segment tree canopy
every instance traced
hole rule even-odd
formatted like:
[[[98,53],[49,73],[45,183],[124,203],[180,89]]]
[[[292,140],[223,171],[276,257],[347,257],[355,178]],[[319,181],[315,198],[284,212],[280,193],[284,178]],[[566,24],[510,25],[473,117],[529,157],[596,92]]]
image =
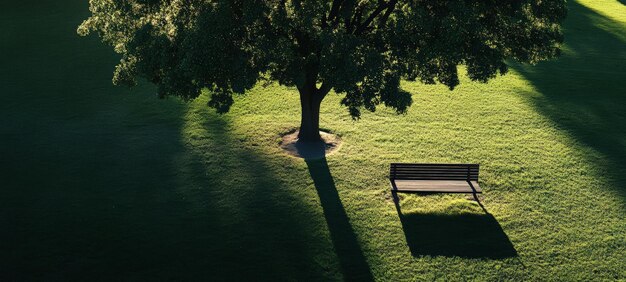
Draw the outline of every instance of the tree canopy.
[[[506,60],[533,63],[557,56],[563,39],[560,24],[566,14],[565,0],[360,0],[90,0],[92,15],[79,26],[78,31],[83,36],[95,31],[122,56],[114,74],[113,83],[134,85],[138,76],[157,84],[159,97],[173,95],[188,99],[198,97],[202,89],[212,90],[209,106],[226,113],[233,102],[233,93],[243,93],[261,80],[273,80],[283,85],[298,87],[305,117],[305,106],[311,100],[313,111],[330,90],[344,95],[341,103],[347,107],[353,117],[359,117],[362,109],[374,111],[380,103],[393,108],[401,114],[412,103],[411,96],[400,89],[400,80],[418,80],[425,83],[442,83],[452,89],[459,84],[458,65],[464,65],[471,80],[484,82],[507,71]]]

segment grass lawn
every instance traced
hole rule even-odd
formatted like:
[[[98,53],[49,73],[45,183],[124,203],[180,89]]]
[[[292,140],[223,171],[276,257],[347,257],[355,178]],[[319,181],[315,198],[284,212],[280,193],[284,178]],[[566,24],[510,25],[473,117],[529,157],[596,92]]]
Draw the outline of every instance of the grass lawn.
[[[485,85],[466,80],[452,93],[445,87],[406,83],[402,86],[413,94],[414,104],[407,114],[398,116],[384,107],[352,122],[338,95],[329,95],[322,105],[321,124],[344,139],[341,149],[324,160],[306,161],[287,156],[278,148],[279,135],[300,123],[297,90],[274,85],[259,87],[239,98],[229,114],[218,115],[206,106],[206,95],[188,104],[175,99],[157,100],[154,87],[145,84],[133,89],[112,86],[110,80],[118,57],[95,37],[79,38],[74,30],[88,15],[87,0],[0,1],[0,281],[23,280],[290,280],[376,280],[387,281],[444,280],[626,280],[626,2],[613,0],[569,0],[570,14],[565,24],[566,42],[562,58],[533,67],[514,64],[510,73]],[[481,164],[480,183],[485,192],[483,202],[489,214],[485,214],[467,195],[401,195],[399,210],[392,202],[387,177],[389,162],[473,162]]]

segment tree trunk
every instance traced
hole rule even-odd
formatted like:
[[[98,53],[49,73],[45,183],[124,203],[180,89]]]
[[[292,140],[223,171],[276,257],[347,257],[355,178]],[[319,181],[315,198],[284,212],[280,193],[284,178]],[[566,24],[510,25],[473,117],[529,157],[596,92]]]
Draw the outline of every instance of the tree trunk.
[[[317,93],[317,90],[304,89],[299,91],[300,92],[301,110],[301,123],[298,138],[299,142],[318,142],[322,140],[319,133],[319,125],[320,107],[323,97],[322,93]]]

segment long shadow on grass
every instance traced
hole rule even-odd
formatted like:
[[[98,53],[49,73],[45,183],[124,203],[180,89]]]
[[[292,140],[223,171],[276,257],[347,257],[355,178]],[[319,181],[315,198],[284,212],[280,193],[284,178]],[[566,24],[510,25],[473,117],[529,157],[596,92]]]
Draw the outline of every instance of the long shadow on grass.
[[[393,197],[396,210],[401,221],[406,240],[412,255],[417,257],[422,256],[441,256],[471,258],[500,259],[518,256],[517,252],[507,236],[495,218],[484,209],[484,213],[469,213],[455,214],[433,213],[402,213],[399,197],[394,193]]]
[[[336,254],[337,254],[344,277],[344,280],[355,281],[374,281],[368,264],[358,242],[355,234],[340,198],[326,160],[326,158],[314,160],[306,160],[309,172],[314,182],[324,213],[331,236]]]
[[[104,127],[103,130],[112,130],[114,134],[72,136],[79,144],[64,145],[64,134],[44,136],[51,145],[38,147],[36,159],[28,155],[10,155],[8,160],[30,168],[28,172],[16,170],[16,175],[3,181],[1,227],[0,238],[6,246],[0,254],[0,262],[6,266],[0,274],[0,280],[78,280],[96,276],[105,280],[127,279],[132,280],[186,280],[207,279],[240,281],[314,280],[327,280],[335,276],[312,258],[311,246],[320,245],[306,208],[273,173],[274,169],[264,158],[230,138],[226,124],[215,117],[207,116],[208,133],[203,134],[196,149],[180,144],[180,131],[173,127],[159,127],[158,133],[147,126],[140,132],[147,130],[155,136],[141,134],[134,129]],[[45,167],[46,163],[65,163],[54,167]],[[207,150],[204,156],[194,150]],[[60,125],[57,130],[66,131]]]
[[[208,280],[225,281],[331,280],[339,275],[331,260],[314,259],[312,252],[323,253],[328,243],[316,228],[315,220],[305,203],[275,173],[282,168],[230,135],[228,122],[206,110],[201,111],[198,118],[186,120],[188,106],[173,100],[159,101],[153,97],[154,88],[143,85],[131,91],[111,86],[112,67],[119,59],[95,37],[81,38],[75,34],[76,26],[88,15],[87,1],[49,1],[26,3],[19,1],[3,1],[7,9],[0,9],[0,32],[4,37],[0,45],[6,58],[0,66],[1,101],[0,144],[0,281],[131,280]]]
[[[557,60],[542,63],[532,67],[516,64],[512,66],[531,82],[542,95],[532,101],[538,110],[565,130],[576,140],[600,153],[602,159],[590,157],[589,159],[599,171],[594,173],[599,173],[613,181],[610,188],[622,195],[622,199],[626,198],[626,172],[623,162],[626,157],[626,93],[624,86],[626,75],[626,43],[624,39],[626,35],[623,25],[601,15],[574,1],[569,1],[569,16],[564,24],[565,34],[565,50],[563,56]]]
[[[212,257],[199,266],[212,269],[211,273],[219,273],[219,277],[237,280],[258,280],[275,281],[285,279],[306,280],[329,279],[312,259],[310,245],[316,245],[316,231],[314,225],[310,225],[311,215],[304,204],[299,201],[299,197],[290,191],[290,187],[274,174],[281,164],[273,164],[259,153],[252,150],[236,138],[231,137],[228,122],[213,114],[207,113],[207,121],[202,125],[206,129],[205,136],[215,141],[193,148],[198,152],[212,152],[197,157],[205,165],[194,174],[207,175],[201,178],[209,195],[219,199],[207,199],[214,209],[218,209],[217,216],[221,217],[221,223],[213,226],[207,226],[205,236],[213,238],[213,245],[205,254]]]

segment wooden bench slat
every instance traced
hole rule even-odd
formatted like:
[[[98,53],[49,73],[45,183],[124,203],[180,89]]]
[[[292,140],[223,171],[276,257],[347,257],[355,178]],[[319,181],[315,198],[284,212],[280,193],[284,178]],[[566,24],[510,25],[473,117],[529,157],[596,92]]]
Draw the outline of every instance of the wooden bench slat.
[[[479,167],[463,166],[446,167],[434,166],[433,167],[427,166],[391,166],[391,168],[400,169],[426,169],[431,170],[429,169],[435,170],[439,169],[440,170],[453,170],[457,169],[461,170],[470,169],[479,169]]]
[[[446,193],[482,193],[482,190],[476,181],[470,181],[474,187],[474,190],[467,181],[451,181],[435,180],[431,181],[423,180],[416,181],[406,180],[395,180],[396,190],[398,192],[426,192],[435,193],[439,192]]]
[[[398,174],[469,174],[474,174],[474,175],[478,174],[478,171],[470,171],[466,170],[462,171],[458,170],[452,171],[432,171],[422,170],[424,171],[417,170],[413,171],[397,170],[392,170],[391,173]]]
[[[395,167],[391,167],[392,169],[403,170],[469,170],[467,169],[473,170],[477,170],[480,168],[476,167],[405,167],[397,166]]]
[[[479,165],[475,164],[453,164],[447,165],[439,164],[441,165],[422,164],[416,163],[414,164],[393,164],[389,166],[394,167],[414,167],[435,168],[465,168],[469,167],[472,168],[479,167]]]

